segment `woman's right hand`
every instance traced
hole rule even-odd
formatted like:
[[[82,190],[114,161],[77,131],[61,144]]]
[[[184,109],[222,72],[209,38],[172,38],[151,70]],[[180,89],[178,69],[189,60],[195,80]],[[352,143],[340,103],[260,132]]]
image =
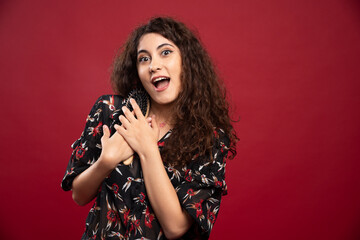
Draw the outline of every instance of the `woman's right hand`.
[[[105,168],[114,169],[121,162],[126,160],[130,158],[134,153],[133,149],[131,148],[125,140],[117,131],[110,137],[110,131],[107,125],[103,125],[103,135],[101,139],[102,151],[98,161],[100,161]],[[120,126],[115,125],[116,130]]]
[[[109,128],[105,125],[103,125],[103,137],[101,138],[102,150],[101,154],[98,160],[83,172],[75,178],[72,184],[72,196],[75,202],[80,205],[84,205],[88,203],[97,195],[99,187],[104,180],[116,167],[119,163],[129,158],[133,155],[134,151],[130,147],[123,137],[116,131],[110,138],[110,132]]]

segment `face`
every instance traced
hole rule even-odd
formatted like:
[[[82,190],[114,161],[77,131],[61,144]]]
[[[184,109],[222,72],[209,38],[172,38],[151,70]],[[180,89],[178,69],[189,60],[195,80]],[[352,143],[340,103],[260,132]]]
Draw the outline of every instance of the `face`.
[[[156,33],[148,33],[141,37],[138,45],[137,54],[137,68],[139,77],[143,86],[150,96],[153,104],[165,105],[170,104],[176,100],[181,90],[181,80],[182,62],[180,50],[178,48],[173,42]]]

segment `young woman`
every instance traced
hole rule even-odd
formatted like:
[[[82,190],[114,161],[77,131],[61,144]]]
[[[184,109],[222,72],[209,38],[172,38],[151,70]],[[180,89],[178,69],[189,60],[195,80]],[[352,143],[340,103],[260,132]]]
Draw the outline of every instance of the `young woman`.
[[[113,87],[117,95],[106,95],[99,98],[91,110],[81,137],[72,146],[73,152],[61,185],[64,190],[72,190],[74,201],[80,205],[84,205],[96,198],[87,218],[85,232],[82,239],[208,239],[220,207],[221,196],[226,194],[225,169],[227,157],[234,157],[236,153],[235,146],[237,139],[230,120],[224,91],[208,55],[196,37],[185,25],[170,18],[153,18],[146,24],[134,30],[114,63],[112,78]],[[135,101],[131,99],[132,111],[125,107],[125,99],[132,89],[145,89],[150,97],[150,108],[148,116],[144,116]],[[133,155],[132,161],[127,160]]]

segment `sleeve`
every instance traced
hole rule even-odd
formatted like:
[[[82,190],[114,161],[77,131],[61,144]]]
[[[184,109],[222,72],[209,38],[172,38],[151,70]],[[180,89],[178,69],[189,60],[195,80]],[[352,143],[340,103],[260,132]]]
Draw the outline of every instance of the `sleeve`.
[[[103,114],[104,109],[102,107],[103,99],[103,95],[95,103],[87,117],[85,127],[79,139],[76,140],[71,146],[73,150],[72,154],[66,169],[65,174],[61,183],[61,187],[66,191],[71,190],[74,178],[84,171],[90,166],[99,158],[101,151],[101,142],[103,119]]]
[[[230,143],[229,139],[221,129],[216,129],[214,132],[214,143],[212,151],[212,155],[213,161],[203,161],[199,163],[201,161],[195,161],[187,167],[183,169],[185,172],[184,179],[180,185],[176,189],[180,202],[182,206],[194,220],[197,224],[196,230],[202,239],[207,239],[209,236],[219,211],[221,199],[222,196],[227,194],[227,186],[225,180],[225,172],[226,160]]]

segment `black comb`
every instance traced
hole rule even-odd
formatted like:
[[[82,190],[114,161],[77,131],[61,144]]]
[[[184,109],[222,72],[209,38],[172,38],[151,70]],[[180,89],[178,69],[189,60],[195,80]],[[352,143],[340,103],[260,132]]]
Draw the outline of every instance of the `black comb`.
[[[141,89],[133,89],[129,94],[126,100],[125,106],[131,111],[133,111],[132,104],[131,106],[130,99],[132,98],[134,99],[140,108],[142,113],[146,118],[148,114],[150,107],[150,102],[148,93],[145,90]]]

